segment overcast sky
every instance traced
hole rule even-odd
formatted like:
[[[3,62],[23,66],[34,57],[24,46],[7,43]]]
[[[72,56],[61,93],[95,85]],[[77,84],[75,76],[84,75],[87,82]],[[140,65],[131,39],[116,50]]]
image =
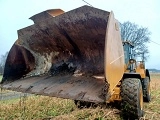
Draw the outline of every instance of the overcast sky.
[[[17,34],[17,30],[28,26],[34,23],[31,20],[27,19],[35,14],[36,14],[45,10],[50,9],[60,8],[64,10],[64,11],[68,11],[86,4],[81,0],[0,0],[0,13],[1,11],[0,20],[0,55],[4,54],[5,52],[10,50],[11,47],[15,41],[18,37]],[[151,34],[151,40],[156,42],[160,44],[160,6],[160,0],[85,0],[89,3],[94,7],[108,11],[113,11],[115,15],[115,18],[119,20],[122,23],[126,21],[129,21],[137,24],[144,27],[148,27],[149,31],[153,34]],[[160,69],[160,45],[158,45],[152,42],[151,41],[148,45],[150,53],[150,57],[146,63],[146,67],[149,68],[155,68]]]

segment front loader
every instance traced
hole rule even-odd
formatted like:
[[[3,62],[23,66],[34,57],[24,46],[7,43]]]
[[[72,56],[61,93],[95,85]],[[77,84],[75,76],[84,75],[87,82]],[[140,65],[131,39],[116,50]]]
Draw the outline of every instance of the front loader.
[[[48,96],[65,98],[74,100],[77,105],[77,102],[83,103],[87,102],[94,103],[101,103],[119,101],[121,102],[123,115],[128,117],[139,118],[143,116],[143,100],[150,102],[150,78],[149,71],[145,69],[143,61],[137,63],[135,59],[132,58],[131,53],[132,45],[127,41],[122,43],[118,21],[114,17],[113,12],[109,12],[88,6],[83,6],[65,13],[63,10],[57,9],[48,10],[35,15],[30,18],[34,21],[34,24],[25,28],[18,30],[18,38],[10,50],[5,66],[1,87],[7,89],[22,92]]]

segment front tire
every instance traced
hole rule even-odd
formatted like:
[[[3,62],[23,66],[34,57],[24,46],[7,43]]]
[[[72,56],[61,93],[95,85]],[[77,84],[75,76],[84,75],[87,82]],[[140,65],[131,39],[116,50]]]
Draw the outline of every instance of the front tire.
[[[143,117],[143,95],[142,86],[140,80],[135,78],[127,78],[122,81],[121,90],[121,96],[122,100],[121,105],[122,113],[122,117],[125,119],[141,119],[139,118]]]

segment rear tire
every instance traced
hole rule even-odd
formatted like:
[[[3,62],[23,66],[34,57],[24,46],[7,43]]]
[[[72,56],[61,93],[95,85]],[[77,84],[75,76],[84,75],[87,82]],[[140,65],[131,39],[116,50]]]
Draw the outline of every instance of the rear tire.
[[[144,102],[150,102],[151,100],[151,96],[150,83],[149,77],[146,77],[143,81],[142,85],[143,89],[143,96]]]
[[[121,105],[122,113],[122,117],[125,119],[141,119],[139,118],[143,117],[143,94],[142,87],[141,83],[139,79],[131,78],[127,78],[122,81],[121,90],[121,96],[122,100]]]

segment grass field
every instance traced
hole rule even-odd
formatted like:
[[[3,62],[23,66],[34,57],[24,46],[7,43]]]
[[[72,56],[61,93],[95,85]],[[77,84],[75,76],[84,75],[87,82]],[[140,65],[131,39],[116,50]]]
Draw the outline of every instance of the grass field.
[[[25,119],[32,120],[30,119],[43,120],[47,120],[51,119],[58,120],[84,120],[82,119],[89,120],[121,120],[120,115],[120,110],[117,109],[112,107],[103,108],[97,107],[98,108],[80,109],[76,108],[73,101],[71,100],[56,98],[41,96],[33,96],[29,97],[21,97],[17,99],[15,99],[4,101],[0,101],[0,120],[10,120]],[[152,74],[151,76],[152,82],[151,80],[152,96],[152,101],[149,103],[145,103],[144,106],[145,115],[144,118],[146,120],[159,120],[160,116],[160,74]]]

